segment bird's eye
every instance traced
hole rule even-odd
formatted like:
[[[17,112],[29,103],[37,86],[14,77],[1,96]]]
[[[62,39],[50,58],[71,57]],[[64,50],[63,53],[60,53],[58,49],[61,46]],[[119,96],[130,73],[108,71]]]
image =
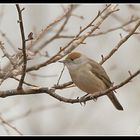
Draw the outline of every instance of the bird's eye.
[[[75,60],[71,58],[70,58],[71,61]]]

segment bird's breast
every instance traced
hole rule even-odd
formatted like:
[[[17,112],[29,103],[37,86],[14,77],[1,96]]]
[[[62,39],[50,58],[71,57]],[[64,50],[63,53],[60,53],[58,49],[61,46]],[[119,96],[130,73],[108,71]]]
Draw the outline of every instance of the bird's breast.
[[[95,74],[90,71],[90,69],[86,70],[88,69],[84,67],[82,68],[76,69],[71,72],[70,74],[73,81],[77,87],[78,87],[85,92],[90,93],[88,94],[93,94],[94,92],[101,91],[106,89],[106,86],[101,79],[98,78]]]

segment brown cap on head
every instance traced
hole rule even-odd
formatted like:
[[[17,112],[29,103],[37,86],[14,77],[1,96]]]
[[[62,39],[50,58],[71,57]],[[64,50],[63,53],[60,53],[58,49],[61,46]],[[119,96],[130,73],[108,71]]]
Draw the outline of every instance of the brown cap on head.
[[[66,58],[67,59],[73,59],[73,60],[80,57],[81,55],[81,53],[77,52],[72,52],[69,54],[68,55]]]

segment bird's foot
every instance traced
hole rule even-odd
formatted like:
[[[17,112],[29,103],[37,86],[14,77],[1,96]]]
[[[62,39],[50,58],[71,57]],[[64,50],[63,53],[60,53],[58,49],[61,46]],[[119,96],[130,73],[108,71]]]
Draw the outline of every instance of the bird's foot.
[[[79,101],[82,106],[82,104],[83,102],[85,106],[86,104],[86,97],[88,94],[85,95],[79,98]]]
[[[85,106],[87,99],[92,99],[93,101],[97,101],[97,97],[96,97],[92,94],[87,94],[83,96],[79,99],[80,104],[82,105],[83,102]]]
[[[92,94],[88,94],[86,97],[86,99],[89,98],[96,102],[97,101],[97,97],[96,97]]]

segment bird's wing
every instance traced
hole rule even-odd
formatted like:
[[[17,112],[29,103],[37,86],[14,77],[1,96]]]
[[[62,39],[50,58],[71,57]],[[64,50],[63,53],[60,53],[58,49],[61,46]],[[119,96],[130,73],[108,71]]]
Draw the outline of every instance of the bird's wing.
[[[110,79],[104,69],[100,64],[95,61],[90,59],[89,63],[90,63],[91,66],[92,64],[91,70],[97,77],[103,81],[108,88],[112,85],[112,83]]]

